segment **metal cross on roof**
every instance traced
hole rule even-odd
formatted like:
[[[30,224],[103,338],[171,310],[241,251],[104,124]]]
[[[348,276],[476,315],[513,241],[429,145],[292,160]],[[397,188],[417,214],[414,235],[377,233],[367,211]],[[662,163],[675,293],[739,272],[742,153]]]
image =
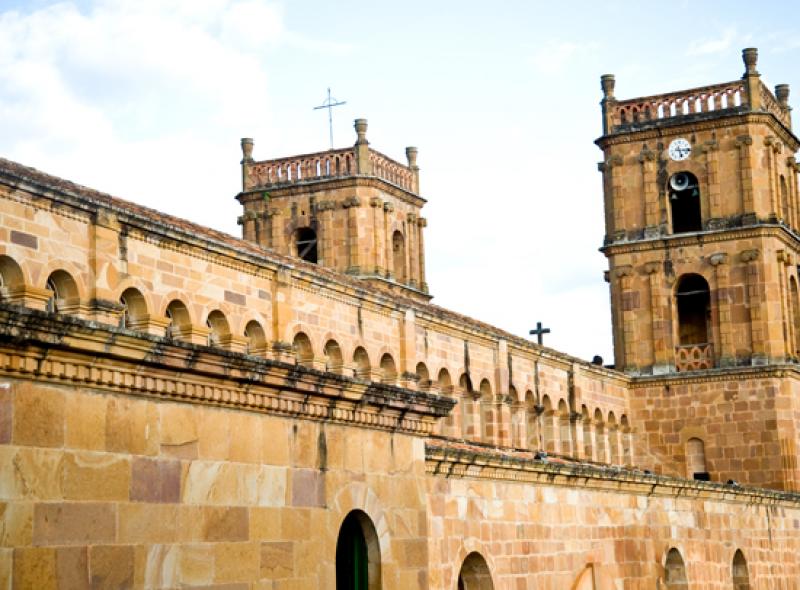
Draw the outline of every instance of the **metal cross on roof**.
[[[539,345],[543,345],[543,335],[551,332],[550,328],[543,328],[541,322],[537,322],[536,329],[529,331],[529,334],[537,336],[537,341]]]
[[[328,109],[330,141],[330,150],[334,148],[333,140],[332,119],[332,108],[346,104],[346,101],[339,101],[331,96],[331,91],[329,87],[327,90],[327,99],[320,105],[312,108],[313,110]]]

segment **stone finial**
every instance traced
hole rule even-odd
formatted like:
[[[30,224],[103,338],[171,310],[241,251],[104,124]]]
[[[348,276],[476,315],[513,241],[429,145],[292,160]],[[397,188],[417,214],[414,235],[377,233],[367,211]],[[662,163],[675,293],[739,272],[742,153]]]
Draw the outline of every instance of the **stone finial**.
[[[612,74],[605,74],[601,76],[601,85],[605,98],[614,98],[615,80],[615,76]]]
[[[758,49],[753,47],[743,49],[742,54],[744,63],[746,68],[745,75],[748,76],[752,75],[756,76],[760,75],[756,69],[756,67],[758,56]]]
[[[413,168],[417,167],[417,162],[418,148],[411,146],[406,147],[406,155],[409,167],[413,169]]]
[[[241,145],[243,156],[243,162],[252,162],[252,153],[254,144],[254,140],[251,138],[241,138]]]
[[[366,119],[361,118],[354,121],[354,127],[357,133],[357,138],[356,145],[364,145],[369,143],[366,138],[366,135],[368,124]]]
[[[781,106],[785,109],[789,107],[788,101],[790,92],[790,88],[788,84],[779,84],[775,86],[775,95],[777,99]]]

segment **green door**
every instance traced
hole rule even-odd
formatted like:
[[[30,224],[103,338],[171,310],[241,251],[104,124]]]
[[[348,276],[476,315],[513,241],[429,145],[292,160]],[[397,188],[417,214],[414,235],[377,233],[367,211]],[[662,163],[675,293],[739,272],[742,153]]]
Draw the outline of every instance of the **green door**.
[[[336,568],[337,590],[368,590],[368,567],[366,543],[362,528],[355,514],[351,513],[346,518],[341,527],[337,543],[336,558]]]

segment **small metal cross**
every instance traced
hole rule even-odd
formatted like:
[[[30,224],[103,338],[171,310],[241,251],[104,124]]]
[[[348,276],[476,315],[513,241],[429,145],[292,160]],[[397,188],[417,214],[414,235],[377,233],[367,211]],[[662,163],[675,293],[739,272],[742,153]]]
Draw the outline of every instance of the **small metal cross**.
[[[529,331],[529,334],[537,336],[537,341],[539,345],[543,345],[543,335],[551,332],[550,328],[543,328],[541,322],[537,322],[536,329]]]
[[[320,105],[312,108],[313,110],[328,109],[329,121],[330,146],[331,151],[334,147],[333,141],[332,118],[332,108],[346,104],[346,101],[339,101],[331,96],[331,91],[329,87],[327,90],[327,99]]]

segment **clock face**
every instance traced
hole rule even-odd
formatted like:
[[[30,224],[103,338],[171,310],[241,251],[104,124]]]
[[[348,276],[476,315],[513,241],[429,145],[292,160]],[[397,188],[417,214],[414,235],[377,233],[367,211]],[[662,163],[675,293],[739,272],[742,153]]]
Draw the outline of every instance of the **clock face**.
[[[685,138],[677,138],[670,143],[668,150],[669,155],[672,160],[679,161],[687,159],[691,153],[691,144]]]

